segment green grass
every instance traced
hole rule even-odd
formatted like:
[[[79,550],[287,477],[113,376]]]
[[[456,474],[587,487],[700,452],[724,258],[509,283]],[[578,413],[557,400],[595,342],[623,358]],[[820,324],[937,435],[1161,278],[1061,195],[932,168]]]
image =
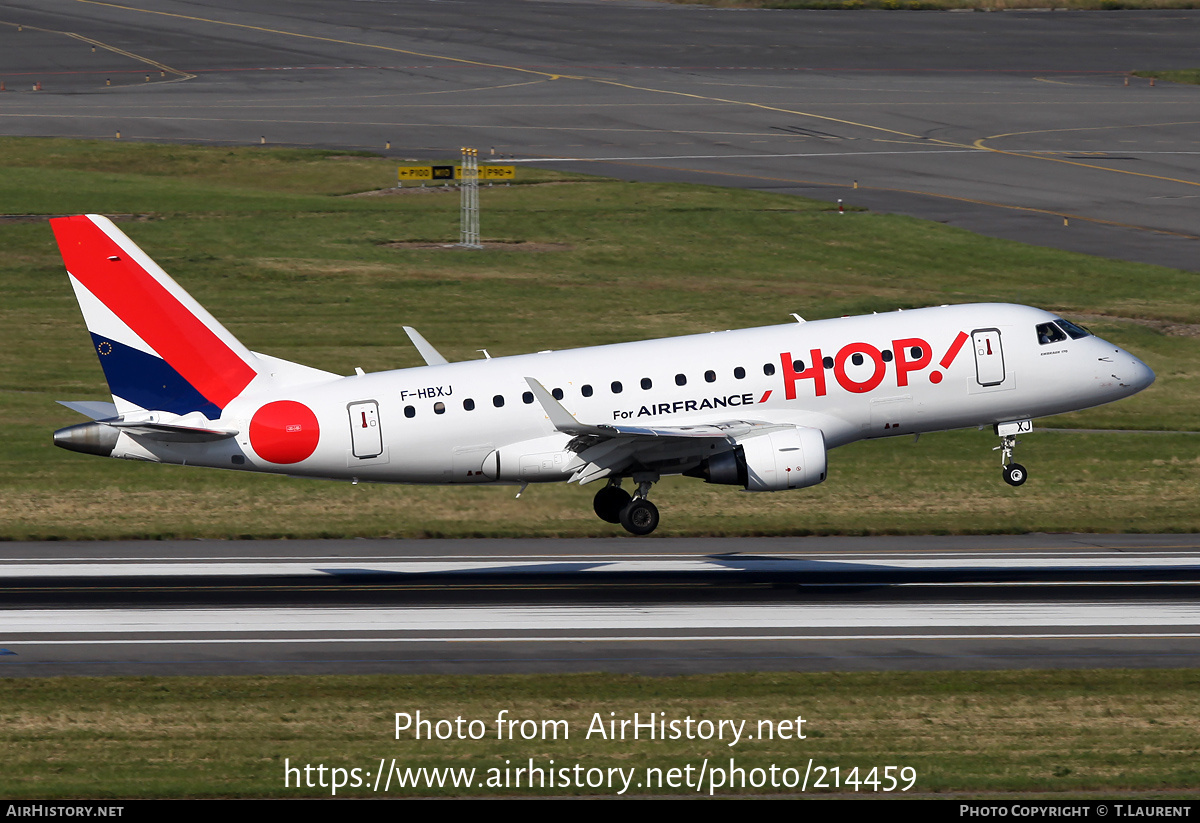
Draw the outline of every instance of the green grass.
[[[1172,70],[1154,71],[1144,70],[1134,71],[1133,74],[1138,77],[1162,79],[1170,82],[1195,85],[1200,83],[1200,69],[1190,69],[1186,70]]]
[[[1195,531],[1195,500],[1200,489],[1200,435],[1047,433],[1041,427],[1195,430],[1200,399],[1200,274],[1023,246],[904,217],[835,211],[830,205],[787,196],[676,184],[643,184],[519,169],[521,185],[482,189],[482,237],[511,243],[485,252],[395,247],[394,242],[456,240],[460,203],[452,191],[347,197],[394,184],[395,163],[373,156],[262,148],[226,149],[103,142],[5,139],[0,199],[9,214],[113,213],[142,216],[120,225],[250,348],[342,374],[421,365],[400,326],[414,325],[451,359],[510,354],[784,322],[793,310],[810,319],[943,303],[999,300],[1037,305],[1083,319],[1094,331],[1143,357],[1159,375],[1153,388],[1121,403],[1044,421],[1018,450],[1033,479],[1017,491],[1001,484],[991,433],[970,431],[856,444],[830,453],[830,481],[815,488],[784,495],[751,495],[686,479],[664,481],[655,492],[666,515],[658,535],[1025,531]],[[52,448],[51,431],[82,420],[53,401],[108,397],[47,224],[0,220],[0,349],[9,354],[0,361],[0,539],[157,537],[603,535],[618,533],[591,515],[592,487],[534,486],[517,502],[511,488],[371,487],[101,460]]]
[[[65,678],[0,680],[0,743],[6,755],[0,793],[4,798],[239,797],[329,797],[330,788],[284,788],[284,766],[318,765],[375,772],[382,757],[404,768],[475,768],[483,780],[489,770],[528,765],[589,768],[666,769],[711,765],[806,770],[807,763],[849,771],[891,765],[915,769],[914,793],[926,795],[954,792],[1155,793],[1156,798],[1189,795],[1200,782],[1200,743],[1193,720],[1200,715],[1200,673],[1194,670],[932,673],[928,672],[815,674],[771,673],[659,678],[587,675],[548,676]],[[635,712],[669,720],[744,720],[753,740],[608,740],[586,734],[595,719],[632,719]],[[395,714],[420,712],[423,720],[482,720],[485,733],[479,741],[414,739],[412,731],[396,732]],[[615,795],[606,789],[393,790],[388,795],[346,787],[337,796],[368,797],[416,795]],[[564,720],[569,738],[497,740],[495,721],[501,709],[515,720]],[[806,739],[761,739],[758,721],[796,721]],[[769,787],[758,790],[719,790],[718,795],[781,793]],[[654,793],[696,795],[694,788]]]

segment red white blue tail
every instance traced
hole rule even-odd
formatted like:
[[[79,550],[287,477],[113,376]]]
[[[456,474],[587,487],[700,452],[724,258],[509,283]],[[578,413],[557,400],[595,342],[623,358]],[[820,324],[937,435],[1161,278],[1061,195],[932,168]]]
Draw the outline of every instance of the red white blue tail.
[[[107,218],[95,214],[56,218],[50,221],[81,309],[119,414],[149,409],[183,415],[198,412],[211,421],[254,380],[261,367],[260,361]]]

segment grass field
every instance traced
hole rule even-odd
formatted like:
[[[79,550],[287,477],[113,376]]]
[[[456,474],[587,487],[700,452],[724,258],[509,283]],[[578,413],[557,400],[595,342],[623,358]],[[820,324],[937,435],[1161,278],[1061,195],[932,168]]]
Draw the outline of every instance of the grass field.
[[[252,349],[343,374],[421,365],[400,327],[411,323],[452,359],[509,354],[783,322],[792,310],[813,318],[943,303],[998,300],[1036,305],[1082,320],[1096,332],[1142,357],[1159,375],[1153,388],[1118,404],[1043,421],[1018,452],[1032,479],[1018,490],[1001,484],[991,431],[968,431],[856,444],[831,452],[829,482],[791,495],[752,495],[687,479],[665,480],[655,494],[666,515],[658,535],[1195,530],[1200,473],[1200,436],[1168,433],[1087,433],[1060,429],[1195,431],[1200,400],[1200,275],[1025,246],[903,217],[836,211],[828,204],[748,191],[575,177],[522,169],[523,184],[482,190],[484,241],[504,241],[482,252],[421,247],[457,239],[458,194],[430,190],[375,196],[346,196],[392,185],[394,162],[371,156],[260,148],[228,149],[6,138],[0,198],[10,216],[95,212],[129,216],[121,227]],[[52,448],[50,433],[82,419],[53,401],[108,397],[48,226],[41,219],[1,219],[0,348],[10,355],[0,361],[0,538],[610,535],[620,532],[591,515],[591,487],[534,486],[517,502],[510,488],[461,489],[352,485],[101,460]]]
[[[735,765],[745,770],[796,769],[802,776],[811,757],[815,766],[838,767],[842,793],[856,793],[845,781],[855,767],[860,780],[889,766],[914,770],[891,794],[860,784],[858,795],[898,796],[906,783],[911,794],[1027,792],[1072,796],[1125,796],[1151,791],[1156,801],[1193,794],[1200,783],[1200,742],[1194,722],[1200,714],[1200,673],[1192,669],[1151,671],[716,675],[659,679],[600,675],[434,677],[65,678],[0,681],[0,747],[5,753],[0,795],[6,799],[62,797],[331,797],[331,771],[322,789],[316,765],[371,773],[362,786],[343,785],[338,797],[617,794],[616,789],[513,786],[502,781],[520,767],[620,769],[635,776],[627,794],[697,794],[695,787],[638,788],[650,769],[687,771]],[[382,757],[402,769],[475,769],[477,782],[486,782],[492,769],[502,782],[493,787],[370,790]],[[679,723],[680,739],[604,739],[594,722],[633,720],[634,713]],[[396,712],[431,721],[482,721],[476,728],[459,727],[479,740],[459,740],[446,724],[440,729],[451,740],[417,739],[409,728],[396,735]],[[737,743],[726,725],[724,739],[701,740],[699,721],[746,721]],[[284,787],[286,766],[314,765],[313,787]],[[503,709],[508,719],[537,721],[519,740],[519,725],[501,741],[494,723]],[[790,793],[769,787],[720,787],[715,795]],[[561,721],[555,738],[541,721]],[[775,730],[772,740],[758,721],[771,721]],[[686,718],[695,720],[688,740]]]
[[[1137,71],[1133,72],[1136,76],[1150,78],[1162,79],[1170,82],[1195,85],[1200,83],[1200,69],[1188,69],[1186,70],[1162,71]]]
[[[687,480],[664,480],[654,498],[669,513],[657,535],[1117,530],[1195,531],[1200,442],[1196,430],[1200,297],[1194,273],[1121,263],[994,240],[907,218],[851,212],[796,198],[704,187],[632,183],[521,170],[523,184],[483,190],[483,239],[502,242],[482,253],[421,247],[456,239],[459,198],[449,191],[350,197],[392,185],[394,164],[372,156],[254,148],[236,149],[5,139],[6,171],[1,175],[0,340],[0,539],[617,534],[590,513],[590,488],[533,487],[517,502],[509,489],[358,486],[103,460],[53,449],[50,432],[81,419],[53,401],[108,396],[44,215],[84,212],[124,215],[122,227],[251,348],[340,373],[420,365],[400,326],[413,324],[452,359],[532,351],[788,321],[791,310],[812,318],[940,303],[997,300],[1036,304],[1076,318],[1145,359],[1160,376],[1153,388],[1120,404],[1041,422],[1019,452],[1033,478],[1019,490],[1001,484],[991,432],[968,431],[856,444],[831,453],[829,483],[790,495],[751,495]],[[284,762],[375,771],[382,757],[407,767],[505,768],[504,762],[669,770],[735,758],[744,768],[859,767],[911,766],[917,792],[1186,793],[1197,787],[1197,671],[770,675],[654,679],[613,677],[97,678],[0,679],[2,797],[326,796],[329,788],[284,789]],[[678,719],[808,720],[806,740],[618,743],[581,737],[596,712],[612,718],[653,711]],[[512,717],[567,720],[570,741],[416,741],[394,737],[394,713],[418,711],[433,719]],[[509,788],[483,788],[483,795],[526,793]]]

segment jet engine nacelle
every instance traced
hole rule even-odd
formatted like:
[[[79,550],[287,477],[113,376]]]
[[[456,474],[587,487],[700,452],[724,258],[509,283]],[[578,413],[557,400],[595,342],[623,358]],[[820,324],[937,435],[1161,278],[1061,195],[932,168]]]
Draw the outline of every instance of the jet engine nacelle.
[[[734,449],[708,459],[689,475],[703,477],[707,482],[720,484],[741,485],[748,491],[772,491],[801,488],[818,484],[826,479],[826,451],[823,433],[819,429],[796,427],[738,439]]]

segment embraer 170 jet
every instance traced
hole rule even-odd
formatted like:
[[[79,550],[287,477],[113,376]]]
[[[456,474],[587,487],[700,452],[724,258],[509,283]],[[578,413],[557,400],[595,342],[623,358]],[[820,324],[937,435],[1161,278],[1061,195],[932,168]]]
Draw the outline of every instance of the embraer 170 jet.
[[[107,218],[90,214],[51,220],[65,264],[111,392],[112,402],[63,402],[93,420],[54,432],[55,445],[74,451],[126,459],[344,480],[425,484],[513,484],[604,481],[593,502],[596,515],[637,535],[653,532],[660,517],[647,495],[663,475],[685,475],[758,492],[800,489],[826,480],[826,451],[857,440],[990,425],[1001,439],[1003,479],[1015,487],[1025,482],[1026,469],[1012,460],[1016,434],[1031,431],[1033,418],[1106,404],[1150,386],[1155,375],[1140,359],[1043,309],[1007,304],[955,305],[784,325],[452,363],[409,326],[405,328],[427,366],[345,377],[249,351]]]

